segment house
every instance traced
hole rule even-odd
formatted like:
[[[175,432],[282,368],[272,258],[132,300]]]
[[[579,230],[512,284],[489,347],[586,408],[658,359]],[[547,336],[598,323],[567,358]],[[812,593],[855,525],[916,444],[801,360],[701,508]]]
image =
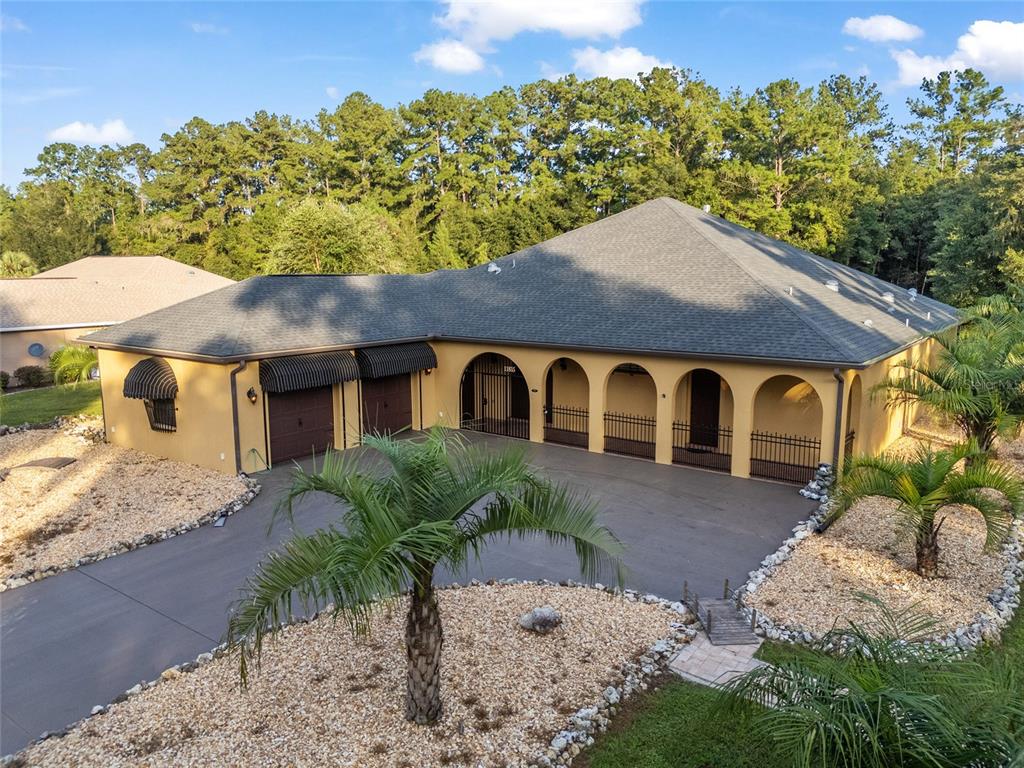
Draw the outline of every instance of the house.
[[[839,462],[847,451],[877,452],[900,435],[911,412],[887,409],[869,391],[901,361],[922,360],[934,352],[929,335],[958,323],[955,309],[667,198],[659,198],[476,268],[419,275],[260,276],[87,336],[99,353],[108,437],[112,442],[230,472],[256,470],[333,446],[343,448],[358,444],[360,433],[444,425],[763,478],[803,482],[820,461]]]
[[[233,281],[191,266],[159,256],[90,256],[26,278],[0,279],[0,369],[11,372],[22,366],[45,365],[54,350],[82,335],[232,284]]]

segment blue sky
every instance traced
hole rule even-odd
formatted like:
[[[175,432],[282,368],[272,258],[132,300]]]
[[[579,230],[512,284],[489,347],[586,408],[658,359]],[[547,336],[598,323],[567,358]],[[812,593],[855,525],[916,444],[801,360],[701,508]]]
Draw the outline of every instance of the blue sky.
[[[880,84],[897,120],[906,117],[905,100],[921,77],[949,66],[976,66],[1020,102],[1024,91],[1024,11],[1020,3],[708,3],[559,0],[448,0],[444,2],[224,3],[3,3],[1,78],[0,82],[2,183],[17,184],[42,147],[58,137],[82,143],[143,141],[151,146],[195,115],[217,122],[243,118],[261,109],[307,119],[357,89],[388,105],[409,101],[431,86],[479,93],[565,73],[626,75],[662,62],[694,69],[723,90],[737,85],[747,90],[784,76],[812,84],[833,73],[866,74]]]

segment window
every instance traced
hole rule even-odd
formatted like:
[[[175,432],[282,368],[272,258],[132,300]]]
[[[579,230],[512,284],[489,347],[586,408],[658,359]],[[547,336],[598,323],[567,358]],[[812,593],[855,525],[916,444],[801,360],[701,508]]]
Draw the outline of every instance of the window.
[[[39,358],[43,357],[45,352],[45,348],[43,344],[36,342],[29,345],[27,350],[29,354],[34,357]]]
[[[155,431],[176,432],[176,422],[175,401],[172,399],[158,399],[152,400],[146,399],[144,402],[151,429]]]

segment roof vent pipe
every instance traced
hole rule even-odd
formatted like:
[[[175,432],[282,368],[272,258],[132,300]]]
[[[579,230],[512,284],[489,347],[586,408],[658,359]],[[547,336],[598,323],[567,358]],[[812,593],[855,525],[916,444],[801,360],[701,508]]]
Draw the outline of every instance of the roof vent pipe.
[[[707,214],[708,213],[710,213],[712,207],[708,204],[704,204],[702,207],[703,212]]]

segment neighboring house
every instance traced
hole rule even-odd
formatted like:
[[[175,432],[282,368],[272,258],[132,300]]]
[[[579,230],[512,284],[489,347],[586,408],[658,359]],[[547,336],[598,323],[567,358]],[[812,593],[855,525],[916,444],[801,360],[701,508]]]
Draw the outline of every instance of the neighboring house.
[[[88,336],[99,352],[108,439],[116,443],[230,472],[255,470],[327,448],[355,446],[362,432],[439,424],[719,470],[734,474],[803,482],[820,461],[839,462],[847,451],[878,451],[900,435],[911,413],[886,408],[868,393],[900,361],[927,358],[934,350],[928,335],[958,323],[954,308],[663,197],[473,269],[416,275],[257,277]]]
[[[160,309],[232,284],[232,280],[159,256],[90,256],[26,278],[0,279],[0,369],[9,372],[26,365],[45,365],[54,350],[84,334]]]

